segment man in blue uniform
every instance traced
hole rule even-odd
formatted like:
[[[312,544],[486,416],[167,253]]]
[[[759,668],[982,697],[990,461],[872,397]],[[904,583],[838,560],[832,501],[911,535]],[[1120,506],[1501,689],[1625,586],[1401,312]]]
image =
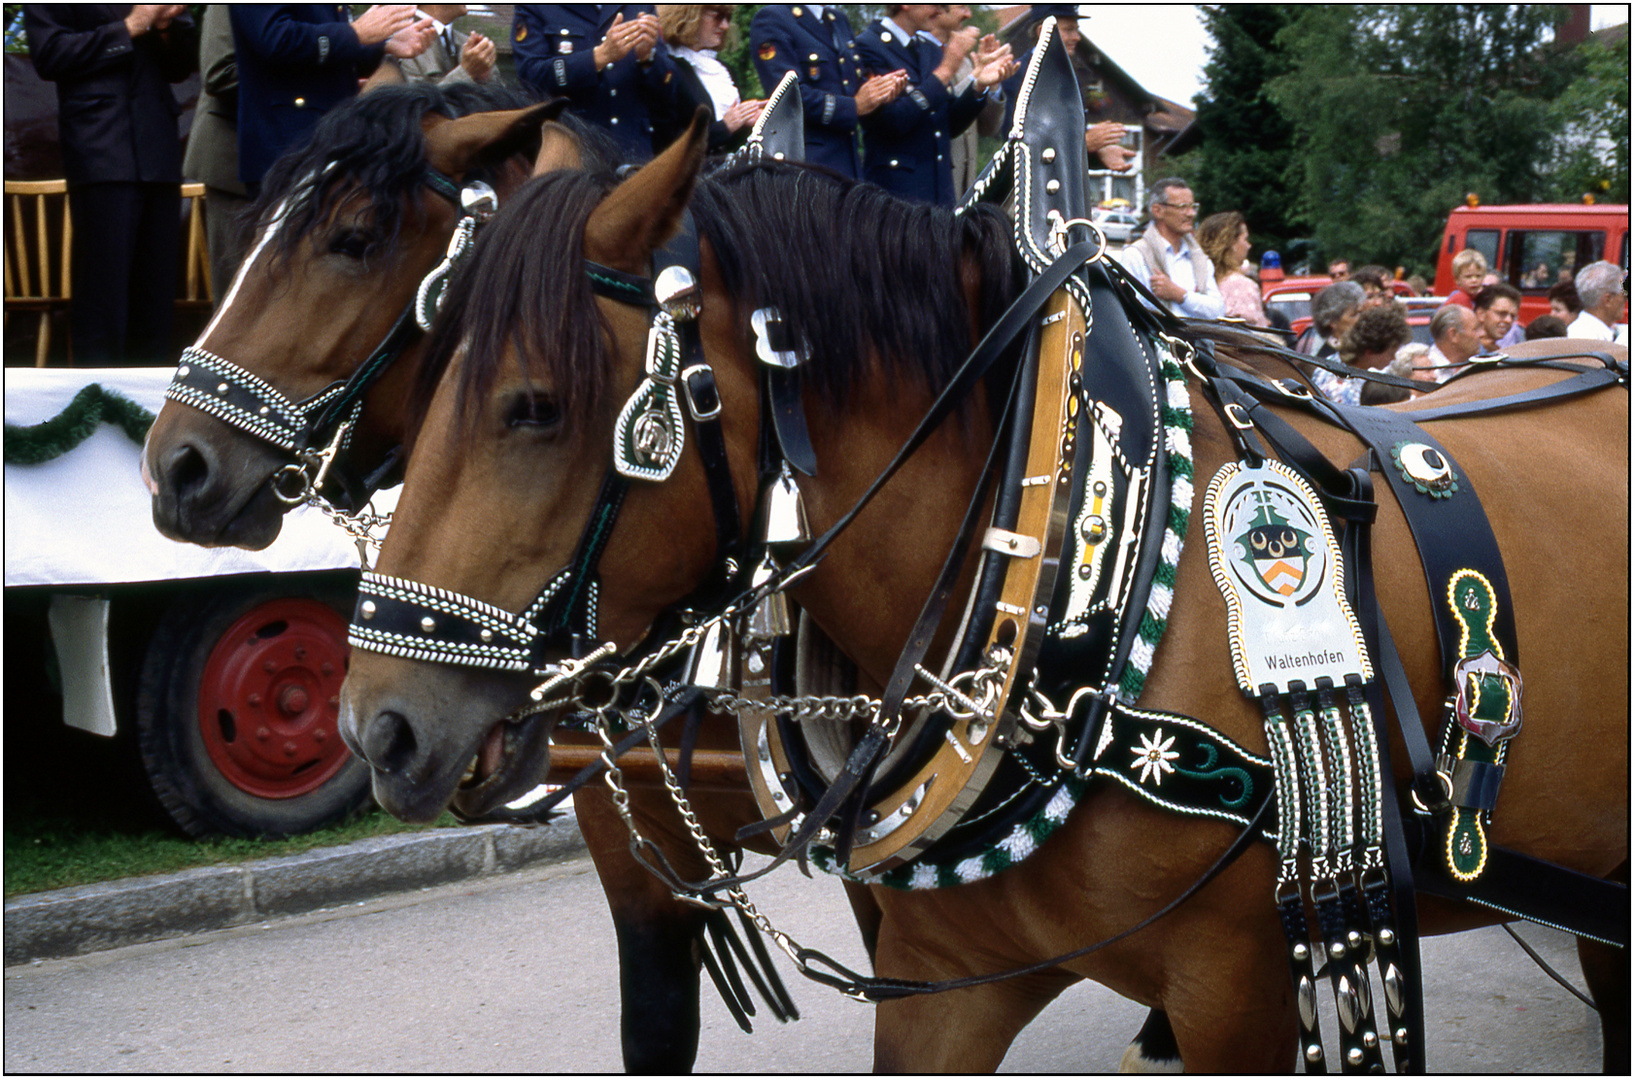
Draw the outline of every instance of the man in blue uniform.
[[[352,21],[344,4],[274,5],[236,4],[230,7],[238,80],[239,177],[253,193],[272,163],[288,149],[305,141],[329,108],[358,94],[358,79],[374,70],[385,54],[404,59],[419,55],[433,36],[430,19],[416,19],[413,5],[376,5]]]
[[[676,68],[661,35],[653,4],[517,5],[514,28],[514,52],[519,78],[547,97],[568,97],[573,114],[607,130],[634,161],[647,160],[665,147],[654,145],[655,117],[665,118],[675,109]]]
[[[954,85],[955,73],[977,42],[974,29],[953,33],[946,49],[929,33],[940,5],[887,5],[888,16],[869,25],[858,44],[866,68],[875,74],[901,71],[908,78],[904,95],[870,114],[863,122],[865,139],[865,178],[904,198],[952,207],[955,199],[950,158],[952,137],[967,128],[999,90],[997,76],[1009,51],[1005,48],[1002,60],[990,57],[961,85]]]
[[[835,5],[809,4],[801,5],[766,5],[752,18],[751,43],[757,74],[767,95],[771,93],[789,70],[797,73],[802,101],[807,163],[821,164],[855,180],[861,176],[856,138],[859,118],[870,114],[900,94],[906,81],[898,73],[866,78],[848,17]]]

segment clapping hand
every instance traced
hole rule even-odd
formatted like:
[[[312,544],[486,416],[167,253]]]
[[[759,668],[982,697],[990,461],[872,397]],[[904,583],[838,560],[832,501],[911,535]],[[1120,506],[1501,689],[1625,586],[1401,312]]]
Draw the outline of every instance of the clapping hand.
[[[1018,69],[1009,45],[1000,43],[993,35],[986,35],[976,48],[973,60],[975,85],[985,88],[998,85],[1013,76]]]
[[[462,46],[459,63],[476,82],[484,82],[488,80],[495,66],[497,52],[495,44],[480,33],[472,32]]]
[[[899,70],[891,73],[874,76],[864,82],[855,98],[858,116],[863,116],[894,100],[905,91],[907,84],[906,72]]]
[[[722,119],[728,131],[734,133],[755,122],[759,117],[766,103],[765,100],[742,100],[729,107]]]
[[[1124,125],[1116,121],[1105,121],[1087,127],[1085,135],[1085,144],[1087,155],[1098,157],[1104,167],[1113,171],[1127,171],[1137,154],[1135,150],[1124,147],[1122,141],[1126,133]]]

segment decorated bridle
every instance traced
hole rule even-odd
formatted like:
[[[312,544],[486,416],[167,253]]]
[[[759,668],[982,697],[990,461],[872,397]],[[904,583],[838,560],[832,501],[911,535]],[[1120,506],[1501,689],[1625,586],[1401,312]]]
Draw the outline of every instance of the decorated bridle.
[[[294,456],[296,460],[275,473],[271,483],[277,498],[291,506],[305,501],[329,480],[338,456],[347,448],[360,416],[365,395],[400,356],[414,336],[429,329],[450,272],[471,247],[477,226],[490,219],[497,209],[497,195],[489,184],[475,180],[463,185],[428,165],[420,183],[459,209],[461,215],[443,260],[428,274],[382,340],[348,378],[338,380],[302,401],[295,401],[258,376],[235,363],[195,345],[185,349],[165,397],[201,410]],[[330,499],[360,506],[398,464],[395,455],[357,483],[340,485],[344,490]],[[286,206],[275,215],[273,229],[294,208]]]
[[[713,370],[704,357],[697,325],[701,307],[699,240],[691,213],[687,213],[677,235],[655,254],[650,278],[584,259],[584,271],[593,294],[649,312],[643,376],[619,412],[614,431],[612,462],[570,562],[548,581],[537,598],[519,615],[464,595],[409,580],[364,572],[349,640],[354,646],[410,659],[550,676],[561,673],[560,656],[581,660],[610,653],[597,634],[598,566],[632,481],[662,483],[671,476],[685,448],[687,416],[696,430],[718,540],[714,576],[699,592],[718,596],[739,577],[742,520],[720,423],[721,402]],[[745,147],[729,157],[725,166],[798,157],[804,142],[798,92],[788,76],[772,94]]]

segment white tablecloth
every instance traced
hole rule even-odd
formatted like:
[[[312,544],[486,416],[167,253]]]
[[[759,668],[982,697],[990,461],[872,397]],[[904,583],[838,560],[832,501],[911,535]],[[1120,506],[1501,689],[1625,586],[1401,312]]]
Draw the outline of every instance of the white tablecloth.
[[[287,515],[279,538],[264,551],[203,547],[172,541],[159,534],[152,523],[150,497],[139,474],[140,447],[115,425],[103,423],[92,436],[68,453],[40,465],[4,465],[4,585],[72,585],[153,581],[256,572],[357,568],[359,563],[355,542],[320,513],[305,506]],[[93,369],[5,368],[4,418],[11,425],[34,425],[58,415],[85,384],[98,383],[158,414],[173,368]],[[395,490],[376,500],[376,508],[386,510],[395,500]]]

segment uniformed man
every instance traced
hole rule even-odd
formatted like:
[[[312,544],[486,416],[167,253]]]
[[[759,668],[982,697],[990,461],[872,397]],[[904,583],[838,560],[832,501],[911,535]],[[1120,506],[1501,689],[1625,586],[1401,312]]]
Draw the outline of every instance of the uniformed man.
[[[545,96],[568,97],[575,116],[606,129],[635,161],[647,160],[664,147],[654,145],[654,117],[668,116],[674,106],[677,71],[664,43],[653,4],[602,4],[598,5],[516,5],[513,49],[520,78]]]
[[[897,97],[907,81],[898,73],[866,77],[848,17],[837,5],[809,4],[801,5],[767,5],[755,14],[750,27],[757,74],[766,93],[770,94],[789,70],[797,72],[804,115],[806,162],[824,165],[852,179],[862,176],[856,138],[858,121]]]
[[[385,54],[401,59],[418,56],[434,36],[430,19],[416,19],[413,5],[376,5],[352,21],[346,5],[270,5],[238,4],[230,6],[238,80],[239,177],[254,192],[270,166],[286,150],[306,140],[326,110],[358,93],[358,78],[373,71]]]
[[[953,33],[945,50],[930,32],[941,5],[887,5],[888,17],[871,23],[858,44],[866,69],[875,74],[902,72],[908,81],[904,95],[870,114],[864,122],[865,178],[902,198],[953,206],[955,198],[951,161],[951,139],[971,124],[999,90],[1000,60],[1008,62],[1009,49],[980,68],[961,86],[953,85],[956,71],[977,44],[976,31],[969,28]]]

